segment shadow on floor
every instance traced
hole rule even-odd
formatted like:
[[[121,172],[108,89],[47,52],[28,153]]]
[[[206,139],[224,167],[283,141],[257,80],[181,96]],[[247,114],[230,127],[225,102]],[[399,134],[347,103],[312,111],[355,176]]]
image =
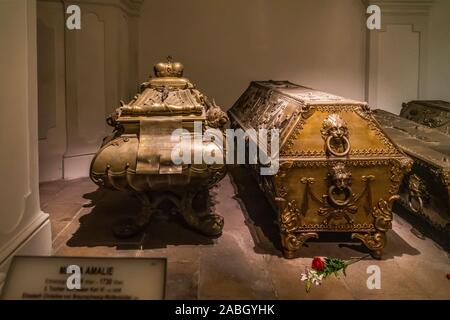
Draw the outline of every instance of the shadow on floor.
[[[232,166],[229,170],[233,186],[236,194],[235,198],[239,203],[246,219],[246,223],[254,240],[256,253],[267,254],[278,256],[282,256],[282,250],[279,231],[276,214],[255,181],[248,169],[242,166]],[[346,233],[321,233],[319,239],[312,239],[305,243],[303,247],[297,253],[297,257],[313,257],[318,255],[322,255],[331,251],[339,257],[343,258],[355,255],[358,256],[369,253],[368,249],[358,241],[350,239],[350,234]],[[404,255],[417,255],[421,253],[411,246],[394,231],[390,230],[388,233],[388,243],[386,247],[383,251],[383,260],[385,260]],[[344,249],[339,251],[338,247]]]
[[[435,228],[428,223],[421,217],[415,214],[410,212],[407,208],[398,201],[394,205],[394,209],[397,214],[409,223],[410,223],[412,227],[416,229],[416,231],[424,237],[431,239],[444,249],[447,253],[450,253],[450,240],[449,242],[450,235],[449,231],[439,230]]]
[[[241,166],[231,166],[227,169],[230,175],[230,179],[234,189],[235,195],[234,199],[238,202],[245,217],[245,221],[254,241],[255,245],[254,249],[256,253],[282,256],[281,244],[276,214],[263,193],[262,193],[254,179],[245,167]]]
[[[116,247],[121,250],[151,249],[164,248],[170,245],[209,245],[214,243],[214,239],[200,234],[189,228],[180,215],[171,213],[159,213],[154,215],[144,232],[127,239],[120,239],[114,236],[112,229],[113,225],[118,219],[135,216],[140,211],[140,202],[135,198],[122,192],[99,189],[94,192],[86,194],[83,197],[92,201],[84,207],[93,209],[79,219],[80,226],[67,243],[68,247],[92,247],[99,246]]]

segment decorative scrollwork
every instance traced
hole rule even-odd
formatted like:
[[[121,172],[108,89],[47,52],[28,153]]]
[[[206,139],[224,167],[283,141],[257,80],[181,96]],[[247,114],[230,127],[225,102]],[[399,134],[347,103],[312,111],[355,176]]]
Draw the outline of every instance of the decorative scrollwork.
[[[207,116],[207,126],[213,128],[223,128],[225,125],[229,120],[229,119],[226,113],[222,111],[220,107],[216,104],[215,100],[213,98],[212,103],[209,99],[205,98],[205,104],[207,107],[206,118]]]
[[[293,258],[294,256],[295,251],[297,251],[307,240],[311,238],[315,238],[318,239],[318,234],[314,232],[308,232],[304,233],[300,233],[296,234],[294,233],[290,233],[282,234],[282,243],[284,252],[284,256],[287,258]]]
[[[367,104],[362,104],[355,112],[364,119],[367,120],[372,120],[372,116],[373,112]]]
[[[442,174],[440,174],[443,185],[447,188],[447,196],[448,206],[450,206],[450,171],[446,170],[447,169],[443,169],[439,172]],[[450,221],[449,224],[450,226]]]
[[[277,197],[281,198],[285,198],[287,194],[285,179],[288,170],[292,167],[293,163],[292,161],[285,161],[280,163],[280,166],[277,174],[275,175],[274,182]]]
[[[373,216],[375,220],[375,228],[379,231],[384,232],[392,228],[392,213],[391,209],[394,201],[398,200],[400,197],[397,195],[395,195],[390,197],[388,201],[381,198],[373,210]]]
[[[395,159],[349,159],[345,163],[352,167],[361,167],[363,168],[375,166],[388,166],[397,164],[399,160]],[[334,160],[335,161],[326,160],[302,161],[303,162],[297,161],[293,162],[293,167],[302,168],[309,168],[307,167],[315,168],[322,167],[333,166],[342,161],[338,159]]]
[[[297,139],[300,132],[303,128],[303,126],[305,122],[313,113],[313,112],[312,108],[305,106],[301,106],[300,110],[298,110],[299,116],[292,133],[290,135],[288,139],[285,143],[282,149],[282,155],[289,155],[294,154],[294,150],[293,149],[294,143]]]
[[[323,105],[317,104],[318,105],[314,105],[314,109],[321,112],[330,113],[334,113],[350,111],[354,111],[359,108],[359,105],[353,105],[333,104],[327,104]]]
[[[223,179],[223,178],[226,174],[227,170],[226,166],[208,166],[207,168],[209,175],[208,183],[208,187],[211,187],[215,185],[221,180]]]
[[[372,255],[376,258],[380,258],[381,256],[381,251],[384,247],[386,243],[386,236],[384,232],[377,232],[373,233],[367,233],[363,234],[359,233],[353,233],[352,235],[352,239],[357,239],[361,241],[368,249],[372,251]]]
[[[446,134],[450,133],[450,105],[448,102],[440,101],[426,102],[428,101],[410,101],[410,102],[402,104],[402,108],[399,116],[415,122],[429,127],[434,128],[445,133]]]
[[[359,239],[368,249],[372,251],[372,255],[376,258],[381,258],[381,251],[384,247],[386,243],[386,231],[392,228],[392,213],[391,209],[394,201],[399,199],[399,195],[395,195],[390,197],[388,201],[381,199],[380,200],[373,210],[374,224],[376,230],[375,232],[361,233],[352,233],[352,239]]]
[[[291,200],[288,204],[283,198],[277,198],[276,200],[280,203],[283,209],[282,210],[279,218],[279,222],[282,239],[282,243],[284,254],[286,258],[293,258],[294,252],[300,248],[307,239],[312,238],[318,238],[318,234],[313,232],[299,233],[297,232],[300,222],[300,213],[295,200]]]
[[[389,188],[389,192],[392,196],[398,192],[400,184],[403,178],[404,174],[409,172],[411,170],[412,164],[413,163],[411,159],[407,158],[402,159],[394,162],[390,169],[391,175],[390,179],[392,183],[390,187]]]
[[[291,200],[293,201],[288,202],[284,208],[280,216],[280,228],[281,232],[283,232],[287,233],[295,231],[299,224],[300,217],[300,213],[295,200]]]
[[[441,170],[440,174],[442,181],[442,183],[446,186],[450,186],[450,171],[446,170]]]

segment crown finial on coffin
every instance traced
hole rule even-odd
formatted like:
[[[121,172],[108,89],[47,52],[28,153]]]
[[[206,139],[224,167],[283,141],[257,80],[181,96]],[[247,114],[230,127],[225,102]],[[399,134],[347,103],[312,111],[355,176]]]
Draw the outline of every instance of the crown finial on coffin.
[[[154,72],[156,77],[182,77],[183,75],[184,66],[179,62],[173,62],[173,58],[169,55],[167,58],[167,62],[163,62],[157,63],[154,67]]]

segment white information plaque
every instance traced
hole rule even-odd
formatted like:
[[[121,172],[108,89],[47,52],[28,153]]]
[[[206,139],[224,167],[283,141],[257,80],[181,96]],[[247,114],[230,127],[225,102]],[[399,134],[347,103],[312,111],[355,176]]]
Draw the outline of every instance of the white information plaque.
[[[9,300],[91,300],[160,300],[165,298],[166,259],[152,258],[114,258],[68,257],[13,257],[2,292],[2,299]]]

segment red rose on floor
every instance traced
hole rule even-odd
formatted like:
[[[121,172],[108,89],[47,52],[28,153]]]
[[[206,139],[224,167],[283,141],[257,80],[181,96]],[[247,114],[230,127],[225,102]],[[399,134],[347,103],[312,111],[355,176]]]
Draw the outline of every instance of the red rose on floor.
[[[450,279],[450,273],[447,274],[447,279]]]
[[[323,271],[325,268],[325,262],[323,258],[319,257],[314,257],[313,261],[312,262],[312,268],[318,271]]]

